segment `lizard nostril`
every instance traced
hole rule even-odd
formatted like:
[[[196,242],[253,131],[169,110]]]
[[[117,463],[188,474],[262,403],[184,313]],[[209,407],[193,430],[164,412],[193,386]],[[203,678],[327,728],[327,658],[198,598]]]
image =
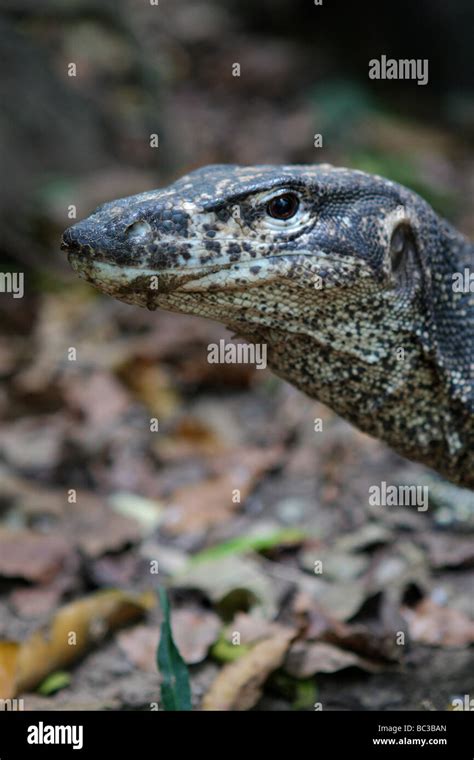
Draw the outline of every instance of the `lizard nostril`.
[[[61,245],[61,249],[67,252],[67,254],[75,254],[79,253],[84,254],[89,254],[94,251],[90,244],[91,236],[90,230],[86,222],[79,222],[65,230],[62,237]]]
[[[80,245],[73,227],[69,227],[64,233],[62,237],[61,248],[63,250],[70,251],[78,249]]]
[[[148,237],[151,232],[151,227],[149,223],[142,220],[138,220],[130,225],[126,228],[125,233],[128,239],[133,242],[135,241],[138,242]]]

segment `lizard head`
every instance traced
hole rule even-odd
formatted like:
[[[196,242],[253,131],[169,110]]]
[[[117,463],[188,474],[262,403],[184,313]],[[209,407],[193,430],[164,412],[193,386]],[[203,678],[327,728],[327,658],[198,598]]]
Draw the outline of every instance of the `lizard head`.
[[[407,368],[419,361],[420,353],[438,355],[438,365],[446,367],[459,396],[466,395],[467,382],[459,381],[456,341],[469,340],[450,286],[455,261],[448,258],[457,246],[449,239],[450,229],[419,196],[394,182],[359,171],[320,165],[238,167],[234,165],[214,165],[192,172],[170,186],[102,205],[87,219],[67,229],[62,240],[73,269],[99,289],[127,303],[199,315],[218,320],[245,337],[268,343],[270,365],[280,374],[353,420],[359,415],[358,407],[364,399],[364,415],[376,398],[381,402],[403,385],[405,393],[415,393],[417,381],[410,380]]]
[[[401,186],[379,177],[326,165],[241,167],[219,164],[195,171],[168,187],[104,204],[85,220],[66,230],[63,240],[72,268],[101,290],[121,300],[150,308],[160,307],[214,318],[245,334],[267,328],[316,335],[320,343],[363,355],[363,360],[375,361],[383,355],[391,323],[411,328],[422,279],[422,265],[419,255],[418,205],[423,202]],[[396,324],[395,315],[403,312],[404,319]]]

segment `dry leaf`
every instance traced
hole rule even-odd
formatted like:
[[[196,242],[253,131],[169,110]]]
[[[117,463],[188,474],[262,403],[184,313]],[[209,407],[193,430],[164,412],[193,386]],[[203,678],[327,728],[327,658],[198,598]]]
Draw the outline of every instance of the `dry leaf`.
[[[45,585],[37,585],[31,588],[17,588],[10,593],[9,598],[9,603],[15,611],[20,617],[33,619],[43,615],[51,614],[59,604],[62,595],[67,587],[72,585],[72,580],[71,575],[63,585],[62,581],[63,575],[57,576],[52,583]]]
[[[179,405],[179,396],[173,385],[170,376],[160,365],[145,357],[135,357],[122,367],[121,374],[123,379],[134,393],[153,415],[162,420],[169,418],[175,413]]]
[[[64,545],[66,555],[71,552],[70,544],[77,545],[83,553],[94,558],[107,552],[119,550],[129,543],[137,542],[142,537],[141,522],[141,512],[136,519],[131,510],[128,515],[122,514],[89,491],[77,489],[75,503],[68,503],[66,491],[58,489],[43,488],[19,479],[11,479],[6,488],[0,488],[0,494],[6,498],[17,498],[22,512],[30,519],[37,519],[47,515],[53,515],[58,524],[58,531],[53,534],[43,534],[25,531],[16,533],[0,531],[0,575],[2,575],[2,560],[12,557],[15,565],[24,564],[25,572],[17,574],[30,580],[41,580],[26,574],[33,568],[33,562],[40,562],[40,554],[46,565],[53,563],[61,552],[60,547]],[[10,550],[11,538],[16,535],[15,540]]]
[[[333,673],[352,666],[356,666],[370,672],[376,672],[380,670],[380,666],[351,652],[343,650],[333,645],[322,642],[309,642],[297,641],[291,647],[285,661],[285,669],[290,675],[299,679],[310,677],[317,673]]]
[[[185,533],[209,529],[213,525],[228,519],[233,512],[240,508],[240,502],[232,501],[232,489],[245,486],[240,480],[237,485],[231,474],[225,474],[208,480],[178,488],[174,492],[171,505],[166,508],[163,519],[162,527],[170,534]],[[245,498],[247,494],[241,490],[241,498]]]
[[[0,698],[11,698],[22,692],[33,688],[50,673],[66,666],[83,654],[86,649],[96,641],[103,638],[108,632],[124,623],[139,617],[155,603],[155,596],[151,592],[136,596],[115,590],[103,591],[65,606],[56,613],[47,629],[36,631],[23,642],[0,641]]]
[[[64,538],[56,534],[52,535],[39,534],[32,531],[0,529],[0,576],[24,578],[29,581],[40,582],[46,582],[52,579],[61,569],[71,551],[71,544]]]
[[[211,645],[215,643],[219,635],[221,624],[219,617],[211,611],[196,609],[181,608],[173,611],[172,622],[173,636],[180,653],[186,663],[195,664],[204,660]],[[141,669],[150,672],[157,672],[156,654],[160,636],[159,628],[155,626],[139,625],[131,629],[119,633],[117,637],[119,645],[131,662]]]
[[[189,664],[196,664],[204,659],[210,647],[218,638],[221,626],[221,622],[218,616],[212,611],[188,608],[174,610],[172,620],[172,626],[176,644],[184,660]]]
[[[139,524],[141,529],[142,535],[146,536],[154,531],[160,522],[163,507],[159,501],[145,498],[132,493],[123,492],[119,492],[111,495],[109,502],[112,509],[123,517],[131,518],[135,522]]]
[[[264,683],[270,674],[280,667],[294,635],[294,631],[284,631],[273,637],[257,643],[252,650],[235,661],[224,666],[217,676],[203,700],[202,705],[202,710],[234,710],[241,711],[250,709],[256,704],[260,697]]]
[[[277,612],[277,599],[279,592],[275,583],[266,575],[263,567],[252,558],[234,555],[227,555],[219,558],[193,563],[183,571],[171,579],[171,585],[177,588],[186,588],[197,589],[204,593],[214,604],[223,605],[236,592],[242,592],[250,606],[259,605],[263,610],[266,617],[273,618]]]
[[[402,648],[396,645],[392,630],[388,632],[382,631],[375,632],[363,624],[349,624],[338,620],[326,613],[315,600],[303,592],[298,592],[295,596],[293,602],[293,612],[302,632],[301,636],[304,640],[325,642],[370,659],[392,661],[400,659]]]
[[[370,594],[368,584],[360,579],[342,582],[330,582],[318,576],[313,577],[302,573],[299,589],[311,595],[325,613],[339,620],[344,621],[350,619],[360,608]]]
[[[9,423],[7,428],[0,430],[0,453],[7,463],[15,469],[27,473],[38,472],[42,475],[52,475],[61,458],[66,428],[66,421],[62,413],[47,415],[37,415],[33,417],[23,417]]]
[[[259,615],[242,612],[238,612],[231,623],[228,628],[227,635],[232,634],[232,632],[238,632],[240,637],[240,643],[245,645],[257,642],[258,640],[271,638],[289,629],[276,622],[270,621]]]
[[[97,558],[107,552],[121,550],[126,544],[139,542],[142,534],[138,520],[120,514],[89,492],[78,490],[75,504],[68,505],[63,525],[65,534],[70,535],[83,553],[92,558]]]
[[[121,419],[127,412],[130,406],[130,399],[126,391],[111,373],[100,370],[88,373],[87,380],[80,374],[69,374],[63,388],[66,403],[74,412],[79,412],[84,421],[89,433],[93,433],[99,440],[103,439],[107,431],[115,429]]]
[[[129,661],[134,665],[144,671],[149,672],[157,672],[156,656],[159,639],[159,630],[157,626],[137,625],[130,629],[120,632],[117,636],[117,642]]]
[[[408,625],[411,638],[415,641],[434,646],[451,647],[463,646],[474,643],[474,622],[463,613],[457,610],[438,605],[427,597],[414,607],[402,607],[401,612]]]
[[[238,509],[251,492],[264,472],[276,465],[281,458],[282,450],[279,446],[269,449],[236,447],[220,457],[214,457],[212,464],[215,475],[206,480],[181,487],[174,491],[170,506],[166,509],[162,525],[169,533],[174,534],[208,530],[211,526],[226,520]],[[235,496],[238,491],[238,500]]]
[[[470,536],[463,536],[458,534],[452,535],[448,535],[437,533],[431,533],[423,536],[423,542],[427,545],[430,562],[432,566],[436,568],[451,567],[471,567],[474,563],[474,539]]]
[[[164,437],[158,439],[155,445],[157,454],[162,461],[170,462],[188,457],[195,457],[199,455],[214,455],[220,452],[228,442],[220,438],[213,429],[198,418],[187,413],[176,421],[173,432]]]

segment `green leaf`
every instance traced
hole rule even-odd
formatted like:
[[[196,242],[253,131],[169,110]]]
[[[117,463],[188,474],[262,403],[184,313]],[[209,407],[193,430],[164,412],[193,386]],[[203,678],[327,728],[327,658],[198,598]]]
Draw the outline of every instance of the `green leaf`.
[[[291,701],[291,706],[292,710],[300,711],[313,709],[318,696],[318,689],[314,678],[302,679],[297,679],[281,671],[277,671],[271,678],[268,685],[271,689],[280,694]]]
[[[318,695],[318,690],[315,681],[311,679],[307,679],[299,682],[296,686],[294,698],[292,705],[292,709],[297,711],[313,709],[314,703],[316,702]]]
[[[193,564],[198,562],[218,559],[224,556],[231,555],[240,554],[253,551],[265,551],[281,545],[289,545],[301,543],[304,539],[305,535],[301,530],[295,529],[282,529],[271,533],[263,534],[252,534],[245,536],[240,536],[203,550],[192,557],[191,562]]]
[[[48,696],[64,688],[69,685],[71,681],[71,677],[69,673],[63,671],[59,671],[49,675],[49,676],[44,679],[37,689],[38,693]]]
[[[221,662],[233,662],[251,650],[251,645],[242,645],[236,646],[226,639],[225,632],[222,632],[218,640],[212,647],[210,651],[210,655]]]
[[[161,627],[159,644],[157,654],[157,666],[162,677],[161,690],[161,700],[165,711],[191,711],[191,693],[188,669],[173,639],[171,624],[171,617],[169,601],[166,590],[160,587],[159,592],[160,603],[163,615],[163,621]]]

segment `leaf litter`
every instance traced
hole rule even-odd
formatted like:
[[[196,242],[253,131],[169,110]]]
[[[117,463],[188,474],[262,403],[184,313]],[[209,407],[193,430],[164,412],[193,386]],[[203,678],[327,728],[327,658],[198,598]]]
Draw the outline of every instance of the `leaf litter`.
[[[190,672],[193,706],[205,709],[253,709],[277,697],[307,706],[294,684],[314,694],[316,678],[336,680],[349,671],[367,678],[398,679],[413,651],[395,641],[401,631],[416,653],[426,646],[436,652],[468,648],[472,642],[471,599],[472,540],[459,532],[459,515],[453,525],[404,509],[394,512],[368,506],[369,485],[407,471],[405,463],[313,402],[276,380],[269,394],[266,381],[250,368],[230,381],[222,369],[192,360],[227,333],[211,323],[162,314],[152,321],[115,303],[78,297],[68,304],[61,295],[48,294],[43,300],[44,315],[33,335],[37,349],[28,367],[19,342],[8,353],[10,417],[0,429],[2,527],[0,531],[0,695],[29,692],[48,677],[54,678],[45,698],[52,705],[86,695],[93,680],[97,704],[121,705],[97,681],[100,673],[87,665],[110,646],[127,679],[157,675],[156,654],[161,621],[157,608],[129,601],[165,582],[170,591],[174,642]],[[73,657],[59,645],[44,657],[44,668],[19,666],[32,647],[45,647],[40,630],[55,630],[66,600],[86,611],[91,593],[123,594],[122,603],[130,610],[129,627],[116,633],[112,622],[104,629],[111,635],[86,636]],[[79,360],[72,366],[56,353],[62,345],[77,345]],[[314,416],[322,417],[328,431],[323,440],[313,432]],[[159,431],[150,432],[150,417],[159,419]],[[401,698],[413,706],[409,685]]]

